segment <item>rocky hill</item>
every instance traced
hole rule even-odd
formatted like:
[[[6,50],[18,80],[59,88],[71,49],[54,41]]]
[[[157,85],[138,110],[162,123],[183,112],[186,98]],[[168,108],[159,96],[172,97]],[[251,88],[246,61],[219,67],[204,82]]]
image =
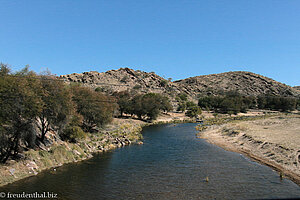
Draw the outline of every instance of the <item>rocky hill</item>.
[[[294,86],[293,88],[299,92],[300,94],[300,86]]]
[[[93,88],[98,88],[103,91],[110,93],[115,91],[132,90],[141,93],[152,92],[165,94],[174,100],[177,94],[182,93],[188,94],[189,98],[196,100],[198,95],[215,95],[222,94],[225,92],[233,90],[245,95],[252,95],[256,96],[262,94],[268,94],[290,96],[299,96],[300,91],[296,89],[274,80],[254,73],[241,71],[220,73],[221,74],[215,74],[192,77],[185,79],[172,82],[165,79],[157,75],[153,72],[148,73],[138,70],[134,70],[127,68],[122,68],[101,73],[94,71],[81,73],[79,74],[75,73],[67,75],[63,75],[60,77],[68,82],[77,82]]]
[[[81,73],[79,74],[75,73],[67,75],[63,75],[60,77],[69,82],[77,82],[93,88],[99,88],[106,92],[110,92],[127,90],[135,90],[144,93],[148,92],[163,93],[169,93],[172,91],[177,90],[174,92],[180,92],[176,85],[169,81],[157,75],[153,72],[150,73],[137,70],[136,71],[128,68],[121,68],[117,70],[112,70],[105,72],[100,73],[95,71]]]
[[[173,82],[178,85],[182,90],[191,95],[199,94],[221,94],[228,91],[237,91],[242,94],[247,95],[252,95],[257,96],[263,94],[267,94],[289,96],[296,96],[300,93],[291,87],[264,76],[257,74],[249,72],[241,71],[236,71],[234,72],[228,72],[217,74],[206,75],[193,77],[182,80],[177,81]]]

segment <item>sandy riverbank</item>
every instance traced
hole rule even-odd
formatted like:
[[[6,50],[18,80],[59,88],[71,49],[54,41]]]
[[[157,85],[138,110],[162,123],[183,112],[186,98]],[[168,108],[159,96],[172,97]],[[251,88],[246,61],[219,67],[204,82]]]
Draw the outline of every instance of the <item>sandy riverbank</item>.
[[[300,114],[283,115],[275,116],[265,119],[259,119],[252,121],[240,121],[219,125],[213,125],[204,131],[199,133],[199,137],[205,139],[209,142],[217,145],[227,150],[238,152],[244,154],[257,161],[265,164],[271,167],[300,185]]]

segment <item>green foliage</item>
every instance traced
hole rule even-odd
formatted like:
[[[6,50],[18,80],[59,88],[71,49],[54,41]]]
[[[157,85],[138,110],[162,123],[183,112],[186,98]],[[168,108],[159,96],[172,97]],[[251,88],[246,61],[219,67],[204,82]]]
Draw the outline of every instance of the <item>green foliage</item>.
[[[185,112],[183,111],[185,111],[187,107],[186,108],[186,103],[185,102],[181,102],[178,104],[177,111]]]
[[[177,95],[176,100],[179,101],[187,101],[187,94],[183,93],[181,93]]]
[[[97,126],[101,126],[111,121],[115,106],[113,99],[93,90],[87,88],[81,87],[77,84],[67,86],[61,81],[49,74],[37,76],[34,72],[30,71],[28,66],[15,73],[11,73],[8,65],[0,64],[0,152],[0,162],[4,163],[10,158],[15,158],[19,152],[39,144],[38,138],[43,142],[48,131],[53,130],[57,131],[62,137],[72,142],[76,142],[78,138],[82,138],[85,134],[81,128],[90,131]],[[37,126],[39,131],[34,128]]]
[[[77,87],[76,85],[71,87],[73,94],[73,101],[74,101],[76,105],[76,109],[79,114],[83,116],[83,123],[82,127],[84,131],[89,132],[91,132],[95,127],[99,127],[111,122],[115,108],[115,104],[112,103],[113,99],[102,94],[94,91],[89,88],[78,86]]]
[[[125,77],[124,75],[120,81],[121,82],[126,83],[128,80],[129,78],[126,74]]]
[[[187,113],[186,111],[185,115],[191,118],[195,118],[202,114],[202,110],[199,108],[201,107],[199,107],[195,105],[196,106],[188,107]]]
[[[186,108],[189,109],[194,108],[192,107],[197,107],[197,106],[194,102],[190,101],[187,101],[186,104]]]
[[[138,84],[134,86],[133,89],[136,90],[143,88],[142,87],[142,86]]]
[[[246,112],[250,108],[254,108],[255,106],[255,98],[250,96],[243,96],[236,92],[231,91],[226,93],[222,96],[210,96],[200,97],[198,101],[198,106],[210,110],[214,110],[215,112],[231,114],[236,114],[240,112]]]
[[[1,143],[0,150],[0,162],[6,162],[9,157],[13,157],[17,155],[21,149],[19,145],[21,141],[24,141],[24,136],[29,134],[32,128],[32,124],[34,120],[41,110],[41,99],[39,95],[38,96],[39,81],[34,73],[28,70],[28,67],[14,74],[4,74],[10,71],[7,66],[1,64],[0,71],[4,73],[0,80],[0,124],[1,130],[0,139]]]
[[[94,90],[97,92],[105,92],[105,88],[99,87],[98,87]]]
[[[168,112],[168,111],[172,110],[172,107],[170,103],[168,98],[160,94],[152,93],[148,93],[143,95],[141,94],[134,95],[133,97],[126,91],[122,91],[124,92],[118,92],[114,93],[115,98],[116,97],[119,108],[119,109],[121,116],[125,113],[133,115],[135,115],[140,119],[141,119],[145,116],[149,118],[151,120],[156,119],[160,111]]]
[[[168,112],[172,110],[173,108],[171,104],[169,99],[168,98],[168,97],[160,95],[158,97],[159,109],[167,113]]]
[[[122,117],[124,113],[132,113],[132,105],[130,101],[131,96],[129,92],[127,91],[120,91],[122,92],[117,92],[113,93],[113,96],[116,98],[118,106],[119,106],[120,116]]]
[[[190,103],[187,102],[187,94],[183,93],[181,93],[177,95],[176,98],[175,98],[178,103],[177,111],[179,111],[183,112],[187,109],[188,105],[186,105]]]
[[[291,111],[297,109],[297,99],[292,97],[272,96],[264,96],[264,95],[256,97],[250,96],[243,96],[235,92],[229,92],[222,96],[207,96],[199,98],[198,105],[202,108],[207,108],[216,112],[231,114],[236,114],[240,112],[247,112],[248,108],[252,108],[267,109],[283,111]]]
[[[261,109],[267,109],[283,111],[291,111],[296,109],[297,107],[297,99],[293,97],[272,96],[259,96],[257,100],[258,106]]]
[[[201,108],[211,109],[216,105],[212,102],[213,98],[210,96],[206,96],[204,97],[200,97],[198,101],[198,106],[202,107]]]
[[[142,98],[143,100],[143,95],[138,94],[140,95],[135,95],[130,102],[132,110],[131,108],[130,112],[131,110],[130,114],[134,114],[138,116],[139,119],[142,119],[142,116],[145,115],[144,106],[143,108],[143,103]]]
[[[143,96],[141,100],[142,100],[142,107],[144,114],[148,116],[151,119],[149,120],[156,119],[159,113],[160,107],[160,100],[161,96],[158,94],[152,93],[148,93]]]
[[[172,108],[168,98],[163,96],[160,94],[152,93],[148,93],[143,96],[141,100],[142,100],[142,105],[144,112],[144,114],[150,118],[150,120],[156,119],[159,113],[159,110],[166,112],[170,111]]]
[[[1,63],[0,64],[0,76],[4,76],[10,74],[11,72],[11,70],[8,66],[8,65]]]
[[[167,86],[168,82],[165,80],[161,80],[160,82],[160,86],[165,87]]]
[[[79,139],[85,138],[86,134],[79,126],[67,126],[64,130],[62,134],[59,135],[61,136],[63,140],[66,140],[74,143],[78,142]]]
[[[47,132],[55,127],[56,130],[62,130],[67,123],[69,119],[74,112],[74,103],[73,105],[71,90],[65,86],[64,82],[57,80],[56,76],[46,75],[40,77],[41,88],[40,89],[41,98],[43,107],[37,118],[37,126],[41,132],[41,141],[43,142]]]

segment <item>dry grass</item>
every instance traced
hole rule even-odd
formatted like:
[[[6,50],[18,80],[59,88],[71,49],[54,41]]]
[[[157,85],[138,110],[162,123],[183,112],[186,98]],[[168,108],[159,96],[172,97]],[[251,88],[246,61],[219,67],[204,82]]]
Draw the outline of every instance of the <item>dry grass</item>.
[[[205,131],[201,132],[200,137],[206,139],[210,142],[232,151],[236,151],[247,155],[278,170],[282,173],[288,174],[288,176],[296,182],[300,184],[300,114],[288,114],[290,115],[281,114],[281,115],[263,119],[259,119],[251,121],[237,121],[233,123],[224,124],[217,126],[212,126]]]

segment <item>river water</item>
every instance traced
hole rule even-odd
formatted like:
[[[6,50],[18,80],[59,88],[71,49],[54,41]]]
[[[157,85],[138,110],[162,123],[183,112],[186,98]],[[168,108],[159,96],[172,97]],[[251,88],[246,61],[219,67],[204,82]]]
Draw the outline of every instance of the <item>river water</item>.
[[[259,199],[300,198],[300,187],[287,179],[280,180],[278,173],[267,167],[257,163],[237,153],[229,152],[195,137],[195,124],[170,124],[147,127],[143,129],[144,145],[133,145],[118,149],[111,152],[102,153],[89,160],[78,163],[65,165],[56,169],[43,172],[36,176],[22,180],[1,188],[0,191],[15,193],[52,192],[58,194],[59,199],[70,199],[74,200],[81,199],[184,199]]]

